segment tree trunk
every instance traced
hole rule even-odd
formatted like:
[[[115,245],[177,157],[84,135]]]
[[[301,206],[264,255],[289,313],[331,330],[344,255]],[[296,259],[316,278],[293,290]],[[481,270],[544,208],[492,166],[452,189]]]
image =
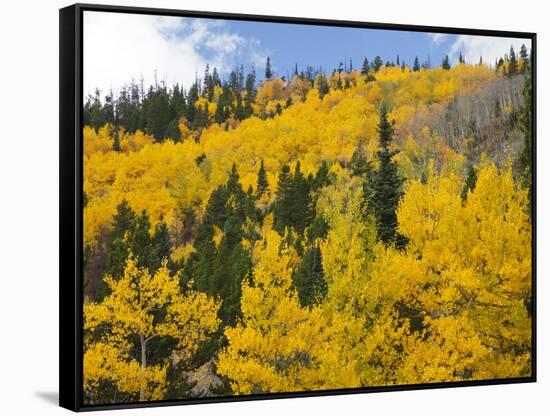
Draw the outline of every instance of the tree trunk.
[[[142,333],[140,336],[141,356],[141,363],[142,371],[146,371],[145,370],[147,364],[146,359],[146,342],[145,337]],[[139,400],[144,402],[145,398],[145,388],[142,386],[140,389],[140,393]]]

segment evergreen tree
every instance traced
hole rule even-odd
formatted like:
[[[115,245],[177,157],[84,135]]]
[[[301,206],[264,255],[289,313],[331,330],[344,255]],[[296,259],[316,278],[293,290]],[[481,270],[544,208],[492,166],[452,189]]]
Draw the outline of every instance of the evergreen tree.
[[[137,266],[148,269],[152,272],[155,265],[155,254],[153,248],[151,235],[149,231],[151,227],[149,216],[146,210],[143,210],[141,214],[135,218],[128,237],[128,246],[131,252],[135,257]]]
[[[297,291],[300,302],[303,306],[310,306],[317,302],[321,301],[326,294],[327,286],[324,276],[322,264],[322,255],[318,244],[314,244],[306,250],[300,263],[293,275],[293,285]]]
[[[112,90],[110,90],[109,94],[105,96],[105,103],[103,107],[105,122],[114,125],[116,124],[115,107],[116,105],[114,96]]]
[[[170,120],[170,108],[169,97],[166,88],[159,88],[155,90],[150,90],[147,99],[148,102],[145,111],[145,124],[147,132],[155,137],[156,141],[161,142],[166,138],[166,130]]]
[[[278,179],[277,189],[275,193],[275,199],[273,213],[274,211],[274,218],[273,227],[279,234],[283,235],[286,227],[290,226],[291,222],[292,199],[292,190],[293,180],[290,168],[286,163],[281,168]]]
[[[105,273],[117,278],[122,276],[126,262],[129,250],[126,238],[131,229],[134,225],[136,216],[133,210],[132,210],[125,199],[116,206],[116,212],[113,218],[111,229],[109,233]]]
[[[515,52],[513,46],[511,46],[510,51],[509,58],[508,75],[511,76],[515,75],[518,71],[517,66],[517,60]]]
[[[462,54],[462,52],[460,52],[459,57],[459,64],[465,64],[465,62],[464,58]]]
[[[413,67],[413,72],[417,72],[420,71],[420,62],[417,56],[416,56],[414,60]]]
[[[107,121],[105,115],[103,106],[101,102],[100,95],[101,95],[100,90],[96,88],[93,96],[89,95],[87,100],[84,106],[83,111],[84,124],[89,125],[95,128],[96,130],[104,125]]]
[[[311,185],[310,184],[311,191],[316,191],[329,184],[329,167],[327,162],[324,159],[316,173],[314,178],[310,181]]]
[[[290,216],[292,226],[298,233],[303,234],[306,228],[311,222],[313,218],[313,210],[309,184],[301,171],[300,161],[297,161],[291,187]]]
[[[219,98],[218,102],[214,116],[214,121],[220,124],[226,121],[231,115],[231,108],[233,104],[233,94],[228,84],[225,84],[223,87],[222,92]]]
[[[269,56],[268,56],[266,61],[265,74],[265,78],[266,80],[270,80],[272,77],[271,61]]]
[[[243,115],[245,119],[252,116],[254,112],[252,104],[253,105],[256,93],[255,86],[255,73],[253,69],[246,77],[245,86],[244,106],[243,111]]]
[[[529,57],[526,46],[522,44],[520,49],[519,56],[523,63],[522,62],[521,72],[523,73],[526,71],[529,66]]]
[[[450,70],[451,67],[450,64],[448,55],[446,55],[443,60],[442,63],[442,68],[445,70]]]
[[[316,75],[315,81],[315,85],[316,85],[319,92],[319,95],[321,99],[322,99],[324,95],[326,95],[329,91],[330,90],[328,82],[326,78],[323,74],[320,73]]]
[[[169,261],[168,262],[169,267],[172,266],[171,258],[172,246],[168,229],[167,225],[162,216],[155,226],[155,228],[152,239],[152,246],[154,254],[152,269],[157,270],[161,265],[163,260]]]
[[[119,128],[115,128],[115,130],[113,140],[112,150],[116,152],[120,152],[121,151],[119,134],[118,129]]]
[[[350,162],[350,167],[353,175],[362,177],[366,177],[366,176],[372,169],[371,163],[367,159],[363,141],[359,140],[353,153]]]
[[[378,70],[382,67],[383,63],[383,62],[380,56],[376,56],[374,59],[372,66],[374,72],[378,72]]]
[[[223,300],[219,315],[225,325],[233,325],[236,319],[240,314],[240,302],[242,281],[249,272],[252,265],[251,259],[249,254],[244,248],[241,243],[243,237],[242,222],[237,216],[231,216],[226,223],[224,229],[224,233],[214,260],[212,274],[209,283],[209,294],[212,296],[220,296]]]
[[[227,206],[229,195],[226,185],[223,185],[216,188],[211,194],[206,207],[204,218],[204,222],[211,225],[215,225],[222,228],[224,224],[228,217]]]
[[[199,86],[197,81],[195,81],[188,90],[186,102],[185,118],[190,122],[194,122],[192,121],[195,120],[195,115],[197,110],[195,104],[199,97]]]
[[[239,176],[237,169],[236,163],[234,162],[231,169],[228,179],[227,184],[227,189],[230,194],[234,195],[240,192],[242,192],[242,188],[239,182],[240,177]]]
[[[378,169],[370,176],[366,185],[365,196],[367,199],[367,206],[369,211],[374,215],[380,240],[386,244],[391,244],[395,243],[397,247],[403,247],[406,243],[405,239],[397,233],[397,219],[396,210],[402,194],[401,188],[403,181],[397,171],[397,166],[393,158],[399,151],[390,149],[393,133],[393,127],[387,117],[387,110],[383,106],[380,113],[380,121],[378,126],[378,130],[381,149],[377,152],[377,156],[379,163]]]
[[[467,201],[466,200],[468,196],[468,193],[474,190],[477,180],[477,174],[476,169],[472,166],[474,165],[469,165],[466,179],[461,193],[461,197],[463,201]]]
[[[368,58],[365,57],[365,58],[362,65],[361,74],[367,76],[369,72],[369,63]]]
[[[264,165],[264,161],[262,158],[258,174],[256,190],[256,196],[259,200],[263,195],[265,195],[269,193],[269,185],[267,180],[267,176]]]

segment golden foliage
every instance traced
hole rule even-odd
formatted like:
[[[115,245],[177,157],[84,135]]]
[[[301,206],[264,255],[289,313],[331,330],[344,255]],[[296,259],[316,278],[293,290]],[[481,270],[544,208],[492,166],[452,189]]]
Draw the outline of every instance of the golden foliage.
[[[127,262],[123,277],[117,281],[108,275],[104,279],[112,292],[100,303],[89,303],[84,306],[84,329],[86,333],[84,361],[84,389],[91,403],[96,397],[96,390],[104,383],[112,383],[118,392],[125,393],[135,398],[139,392],[139,400],[155,400],[162,399],[166,388],[166,365],[147,365],[146,344],[157,337],[171,337],[177,340],[176,352],[178,360],[189,360],[197,350],[198,343],[204,340],[218,328],[220,322],[217,316],[218,302],[208,298],[206,294],[189,290],[182,294],[179,285],[178,279],[170,275],[165,263],[153,276],[147,270],[138,268],[131,256]],[[135,339],[142,358],[133,357],[133,352],[136,347]]]
[[[156,143],[147,134],[119,132],[121,152],[112,152],[114,129],[108,124],[97,131],[84,127],[84,189],[88,201],[84,213],[84,242],[93,247],[111,222],[117,206],[124,199],[136,213],[146,208],[153,228],[162,216],[171,231],[181,226],[181,212],[191,207],[200,221],[212,190],[225,183],[232,164],[236,163],[242,187],[255,189],[262,159],[270,191],[256,204],[265,213],[273,202],[281,165],[289,164],[293,172],[298,160],[305,176],[316,173],[322,161],[327,161],[332,181],[315,195],[317,212],[328,225],[327,236],[314,242],[320,247],[327,295],[313,306],[302,306],[291,279],[301,257],[272,227],[272,215],[265,217],[258,242],[248,238],[241,243],[253,253],[253,272],[242,283],[241,318],[235,326],[223,329],[228,342],[217,358],[217,372],[229,379],[234,394],[248,394],[528,376],[531,370],[531,318],[527,312],[531,299],[531,234],[527,191],[515,182],[510,168],[499,169],[485,159],[478,165],[476,186],[462,199],[466,157],[428,127],[412,128],[418,119],[425,120],[433,109],[454,99],[457,95],[474,93],[500,74],[485,66],[458,65],[447,71],[440,68],[420,71],[383,66],[369,83],[357,71],[329,77],[330,91],[321,98],[317,87],[296,76],[288,85],[278,77],[259,85],[252,117],[226,128],[214,123],[199,134],[180,121],[181,142]],[[191,290],[181,292],[177,281],[164,266],[153,275],[136,267],[130,258],[122,280],[104,277],[112,292],[100,303],[85,305],[86,352],[84,359],[85,392],[93,399],[99,386],[110,382],[120,394],[152,401],[163,397],[166,387],[166,366],[146,365],[134,355],[137,338],[166,337],[176,338],[178,359],[188,360],[196,352],[197,344],[218,328],[218,302]],[[397,214],[400,233],[408,239],[408,248],[401,250],[377,243],[376,228],[363,203],[363,180],[351,175],[347,167],[359,141],[369,162],[374,160],[379,146],[377,130],[380,103],[390,106],[400,152],[395,158],[400,172],[408,181]],[[186,240],[172,250],[172,260],[187,260],[195,248]],[[216,86],[212,103],[202,97],[195,105],[213,112],[222,90]],[[217,247],[223,239],[224,231],[216,225],[213,240]],[[153,311],[164,307],[167,313],[161,322],[155,319]],[[280,115],[263,119],[276,111],[278,105],[285,110]],[[338,89],[338,79],[348,84],[346,88]]]

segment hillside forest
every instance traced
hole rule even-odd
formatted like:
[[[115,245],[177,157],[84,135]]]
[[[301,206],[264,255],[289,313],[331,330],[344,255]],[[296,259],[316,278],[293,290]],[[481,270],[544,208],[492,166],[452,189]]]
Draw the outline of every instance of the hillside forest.
[[[524,46],[517,52],[512,48],[495,63],[444,60],[438,67],[416,59],[411,66],[399,60],[366,59],[357,69],[352,62],[341,63],[330,73],[296,66],[290,76],[277,76],[268,57],[261,77],[240,65],[224,77],[209,65],[188,89],[155,81],[150,87],[133,81],[115,93],[91,94],[84,103],[83,151],[84,267],[84,403],[97,404],[427,383],[530,377],[532,361],[531,237],[532,92],[530,54]]]

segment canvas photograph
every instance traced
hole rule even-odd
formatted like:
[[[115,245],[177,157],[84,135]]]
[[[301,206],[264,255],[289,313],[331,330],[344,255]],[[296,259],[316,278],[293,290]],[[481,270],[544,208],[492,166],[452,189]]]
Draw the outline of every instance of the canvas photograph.
[[[82,16],[82,100],[81,104],[82,176],[82,240],[81,393],[83,406],[96,406],[305,393],[492,381],[519,381],[533,377],[533,60],[531,38],[323,24],[84,10]]]

